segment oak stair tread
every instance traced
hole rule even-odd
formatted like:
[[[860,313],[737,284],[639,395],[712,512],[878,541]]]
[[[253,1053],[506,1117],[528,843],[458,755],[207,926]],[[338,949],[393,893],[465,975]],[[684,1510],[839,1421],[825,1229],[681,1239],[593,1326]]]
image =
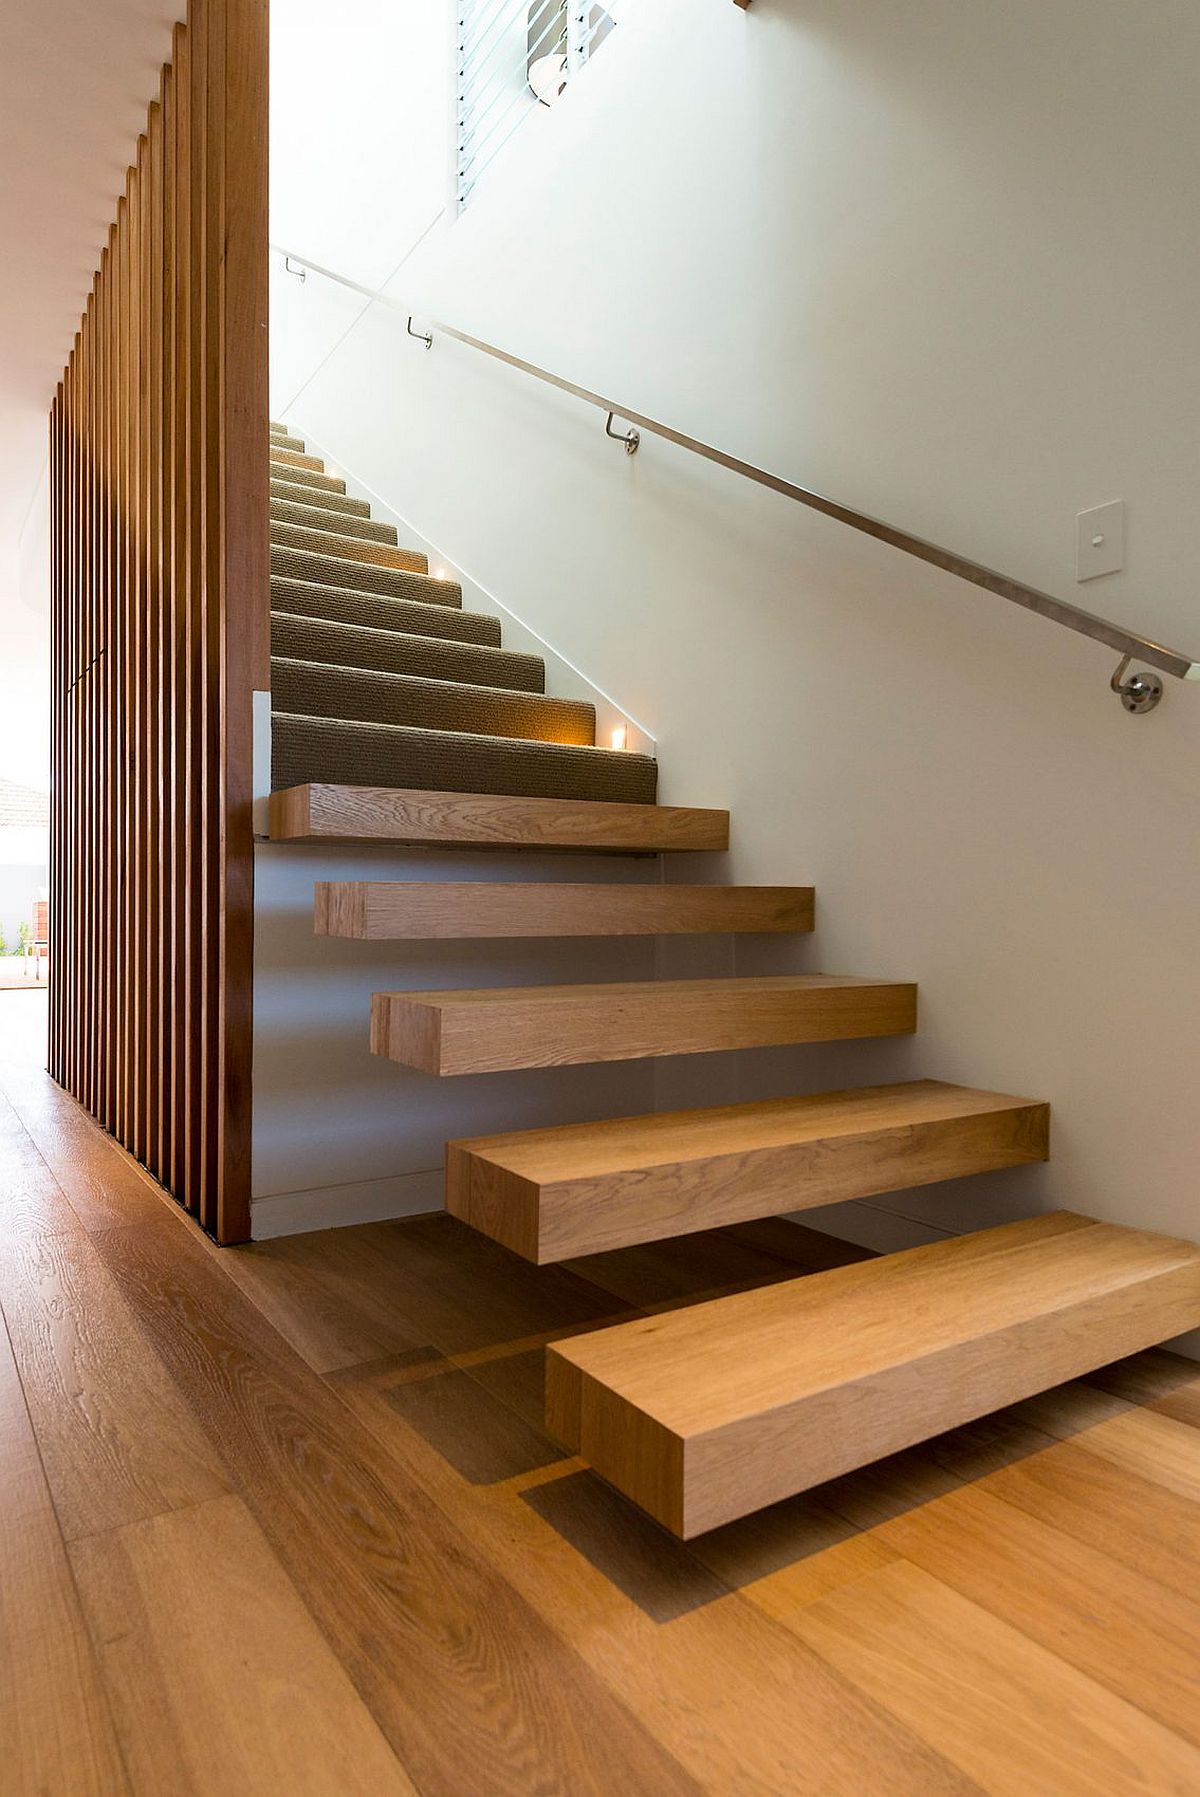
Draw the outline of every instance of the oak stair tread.
[[[1200,1248],[1190,1243],[1060,1212],[658,1314],[552,1344],[547,1351],[547,1422],[553,1434],[613,1485],[674,1533],[686,1539],[1200,1325]]]
[[[698,886],[612,883],[361,881],[317,884],[315,898],[315,933],[367,940],[635,936],[707,933],[798,933],[813,929],[813,889],[808,887]]]
[[[372,668],[348,667],[278,655],[273,643],[271,659],[272,697],[281,712],[346,722],[398,726],[511,741],[535,741],[558,746],[594,747],[595,710],[588,702],[561,699],[539,692],[519,691]]]
[[[729,846],[729,815],[726,810],[416,789],[400,789],[312,780],[272,792],[269,810],[271,840],[285,842],[386,843],[405,846],[432,845],[449,848],[627,854],[724,852]]]
[[[390,786],[469,794],[492,792],[498,795],[653,804],[658,770],[652,758],[592,746],[553,742],[284,712],[272,709],[272,790],[276,791],[321,781],[354,786]]]
[[[909,1033],[916,1028],[916,988],[913,984],[840,975],[802,974],[768,977],[374,993],[371,1011],[372,1052],[441,1076]]]
[[[931,1080],[593,1122],[452,1141],[446,1149],[446,1208],[470,1226],[538,1264],[991,1171],[1047,1159],[1049,1108],[1045,1103]]]

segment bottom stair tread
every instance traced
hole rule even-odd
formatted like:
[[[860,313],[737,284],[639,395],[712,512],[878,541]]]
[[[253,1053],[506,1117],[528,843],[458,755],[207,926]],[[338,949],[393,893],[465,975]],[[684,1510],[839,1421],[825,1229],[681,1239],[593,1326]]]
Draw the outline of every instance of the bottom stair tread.
[[[1200,1324],[1200,1249],[1193,1244],[1061,1212],[649,1317],[554,1344],[547,1352],[547,1419],[552,1432],[619,1489],[681,1537],[695,1535]]]

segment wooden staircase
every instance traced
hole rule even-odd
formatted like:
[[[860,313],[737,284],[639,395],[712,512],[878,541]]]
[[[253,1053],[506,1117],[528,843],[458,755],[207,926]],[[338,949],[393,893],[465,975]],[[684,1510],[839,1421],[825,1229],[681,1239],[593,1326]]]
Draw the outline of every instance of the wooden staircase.
[[[567,1447],[674,1533],[688,1537],[1200,1323],[1200,1248],[1058,1212],[558,1341],[547,1352],[547,1422]],[[653,773],[593,747],[588,710],[546,697],[541,662],[502,649],[496,619],[464,612],[456,589],[433,594],[423,558],[403,549],[294,437],[272,427],[273,635],[277,756],[269,823],[273,840],[632,855],[722,852],[729,844],[727,812],[656,805]],[[1049,1112],[1044,1101],[924,1080],[468,1139],[447,1144],[447,1207],[467,1224],[538,1264],[1046,1160]],[[437,1076],[905,1034],[916,1030],[916,986],[902,981],[817,973],[758,977],[375,993],[370,1014],[373,1052]],[[629,884],[361,881],[317,885],[316,933],[364,941],[803,933],[813,930],[812,888]],[[418,776],[396,785],[372,776],[381,765]],[[310,502],[327,510],[319,526],[303,515]],[[334,720],[287,709],[321,704]]]

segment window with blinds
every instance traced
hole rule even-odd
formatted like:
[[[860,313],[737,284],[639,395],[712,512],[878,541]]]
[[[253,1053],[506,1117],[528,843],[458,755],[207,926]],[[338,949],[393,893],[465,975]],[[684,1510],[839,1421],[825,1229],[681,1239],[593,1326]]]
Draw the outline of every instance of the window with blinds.
[[[551,106],[561,99],[615,26],[621,0],[602,5],[589,0],[459,0],[457,52],[457,200],[459,209],[465,206],[482,175],[515,130],[543,106]]]

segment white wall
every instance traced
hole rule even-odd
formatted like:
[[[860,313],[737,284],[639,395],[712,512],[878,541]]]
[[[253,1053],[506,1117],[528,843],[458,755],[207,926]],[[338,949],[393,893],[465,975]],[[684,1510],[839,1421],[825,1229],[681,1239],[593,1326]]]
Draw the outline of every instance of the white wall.
[[[271,0],[271,241],[374,285],[384,280],[445,204],[449,174],[451,30],[448,9],[440,0],[346,0],[333,11],[323,0]]]
[[[45,790],[49,787],[50,733],[50,665],[48,471],[44,468],[17,539],[0,545],[0,774],[19,783]]]
[[[1200,135],[1190,75],[1200,57],[1200,11],[1178,2],[925,0],[755,0],[753,7],[644,0],[560,107],[532,118],[456,225],[411,258],[402,280],[415,305],[748,458],[1200,654],[1192,523],[1200,431],[1194,294],[1200,289],[1200,219],[1192,202]],[[1106,689],[1116,657],[649,438],[633,460],[605,442],[597,415],[442,339],[428,356],[404,338],[403,319],[374,306],[344,335],[343,297],[280,282],[274,330],[291,368],[314,369],[293,416],[656,732],[665,800],[731,805],[735,847],[721,878],[815,882],[819,929],[811,944],[738,949],[743,969],[810,967],[918,978],[922,1029],[913,1043],[762,1054],[659,1070],[659,1101],[717,1088],[745,1095],[923,1073],[1044,1096],[1055,1106],[1051,1166],[863,1206],[837,1226],[888,1241],[974,1225],[1054,1203],[1196,1237],[1200,1115],[1194,1094],[1200,988],[1200,691],[1175,686],[1152,717],[1129,718]],[[1129,508],[1126,572],[1076,588],[1074,513],[1119,496]]]

